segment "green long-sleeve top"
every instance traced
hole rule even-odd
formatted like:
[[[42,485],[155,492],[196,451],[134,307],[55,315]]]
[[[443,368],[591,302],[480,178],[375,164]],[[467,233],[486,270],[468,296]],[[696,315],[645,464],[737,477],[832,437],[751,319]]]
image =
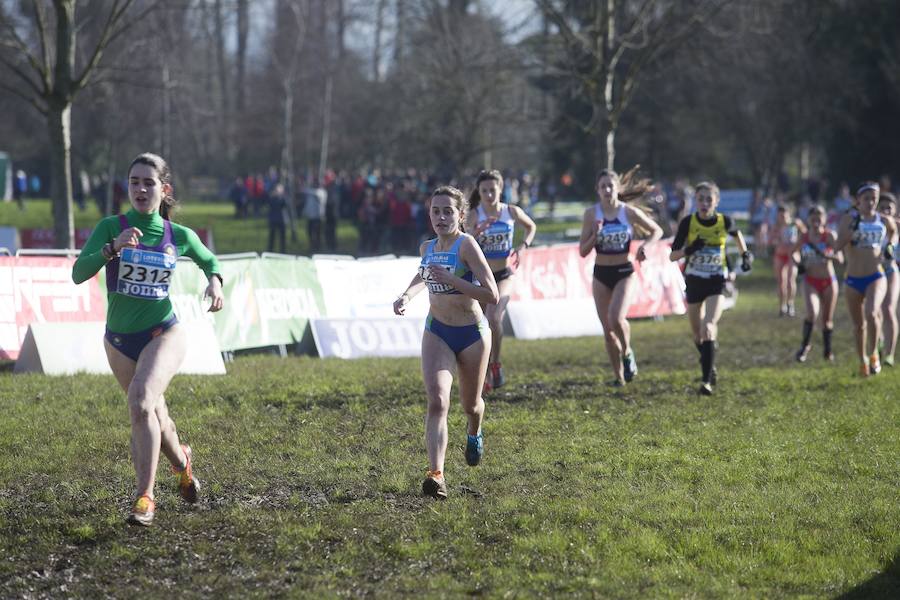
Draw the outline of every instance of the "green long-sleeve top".
[[[131,297],[115,292],[108,292],[107,329],[117,333],[133,333],[146,330],[168,319],[174,313],[171,301],[168,297],[161,300],[149,300]],[[92,277],[108,263],[100,250],[105,244],[114,240],[123,231],[117,215],[100,220],[73,266],[72,279],[78,285]],[[179,256],[190,257],[208,277],[221,273],[217,258],[201,241],[195,232],[187,227],[172,222],[173,237]],[[139,243],[145,246],[154,246],[160,243],[164,234],[164,220],[158,212],[143,214],[132,209],[125,215],[129,226],[136,227],[144,234]]]

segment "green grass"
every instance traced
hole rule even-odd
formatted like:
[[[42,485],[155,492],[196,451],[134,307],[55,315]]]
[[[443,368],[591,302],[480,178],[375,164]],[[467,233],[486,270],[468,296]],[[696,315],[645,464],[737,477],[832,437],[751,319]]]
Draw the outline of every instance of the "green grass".
[[[202,501],[194,508],[179,501],[172,476],[160,468],[157,520],[151,529],[130,528],[123,522],[132,494],[133,472],[128,453],[129,427],[123,396],[110,376],[0,376],[0,597],[184,596],[191,597],[437,596],[671,598],[894,597],[900,583],[900,537],[897,370],[866,381],[855,378],[845,308],[841,304],[836,335],[837,364],[827,365],[820,357],[820,336],[809,364],[793,363],[801,321],[776,318],[768,273],[743,279],[738,308],[725,314],[721,324],[720,385],[714,398],[696,396],[698,360],[683,317],[633,323],[633,337],[641,372],[635,383],[621,392],[602,385],[610,377],[599,338],[504,342],[504,362],[510,383],[487,399],[485,460],[477,469],[464,466],[464,418],[455,400],[451,412],[447,474],[451,497],[443,503],[418,497],[426,462],[423,444],[424,395],[417,359],[322,360],[306,357],[248,356],[231,363],[227,377],[177,376],[166,395],[183,439],[194,447],[196,472],[204,484]]]
[[[244,252],[261,252],[267,250],[268,236],[268,223],[266,215],[241,219],[235,219],[233,206],[227,203],[215,202],[188,202],[182,204],[175,218],[177,222],[193,228],[212,229],[216,253],[221,254]],[[52,228],[52,214],[49,200],[28,200],[25,211],[20,211],[15,203],[0,203],[0,225],[12,226],[20,228]],[[358,234],[355,225],[348,221],[340,221],[337,233],[339,254],[355,254],[358,244]],[[306,229],[306,221],[300,220],[296,229],[297,237],[293,240],[289,230],[287,236],[286,252],[293,254],[309,254],[310,247]],[[89,203],[84,211],[74,210],[75,228],[93,228],[101,217],[94,204]]]

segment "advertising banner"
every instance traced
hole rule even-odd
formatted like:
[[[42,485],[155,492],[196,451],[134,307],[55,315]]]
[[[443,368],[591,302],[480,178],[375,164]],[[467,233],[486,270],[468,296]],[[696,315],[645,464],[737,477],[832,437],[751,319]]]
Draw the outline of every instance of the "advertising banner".
[[[345,260],[326,258],[314,258],[318,275],[328,309],[328,316],[344,318],[356,317],[388,318],[393,315],[393,302],[407,287],[417,272],[420,260],[414,257]],[[423,290],[407,305],[406,316],[425,317],[429,309],[427,292]]]
[[[571,300],[563,299],[510,302],[507,309],[514,337],[518,339],[541,339],[586,336],[599,336],[603,334],[602,326],[598,317],[594,301],[590,297]]]
[[[29,325],[33,323],[89,321],[105,322],[106,296],[96,277],[79,285],[75,285],[71,277],[74,259],[66,257],[0,257],[0,359],[12,360],[17,358]]]
[[[511,302],[536,300],[591,299],[594,259],[592,254],[582,258],[579,253],[577,244],[565,244],[530,249],[523,254],[513,280]],[[627,317],[633,318],[685,313],[683,276],[677,264],[668,259],[670,242],[664,240],[646,247],[647,260],[641,262],[633,261],[637,283],[634,287],[634,299]],[[641,242],[632,242],[632,256]]]
[[[401,357],[406,356],[416,356],[420,354],[422,337],[426,319],[394,316],[393,318],[327,319],[311,319],[311,325],[319,357],[334,357],[346,359],[373,356]]]
[[[248,259],[221,261],[224,281],[225,308],[215,315],[216,332],[223,350],[233,350],[294,343],[302,339],[310,318],[324,316],[326,312],[326,304],[312,259],[301,257],[296,259]],[[201,274],[201,294],[206,284]]]

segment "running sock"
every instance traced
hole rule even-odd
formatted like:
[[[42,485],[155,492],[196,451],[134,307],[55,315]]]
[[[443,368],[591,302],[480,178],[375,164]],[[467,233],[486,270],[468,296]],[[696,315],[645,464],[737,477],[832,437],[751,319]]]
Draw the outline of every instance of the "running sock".
[[[823,335],[824,353],[827,355],[831,354],[831,345],[833,329],[823,329]]]
[[[702,375],[702,381],[705,383],[710,383],[711,373],[714,364],[715,352],[715,341],[705,341],[700,344]]]
[[[813,328],[813,323],[807,320],[804,320],[803,325],[803,340],[800,348],[805,348],[809,346],[810,342],[811,335]]]

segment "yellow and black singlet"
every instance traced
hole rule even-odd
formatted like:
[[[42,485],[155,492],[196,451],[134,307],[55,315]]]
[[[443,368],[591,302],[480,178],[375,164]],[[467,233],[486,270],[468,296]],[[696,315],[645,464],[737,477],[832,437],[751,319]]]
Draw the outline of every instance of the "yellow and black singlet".
[[[726,215],[716,213],[709,219],[701,219],[696,212],[689,216],[685,217],[680,224],[672,248],[677,250],[690,245],[698,238],[702,239],[705,245],[691,255],[686,258],[685,274],[697,277],[706,278],[719,277],[724,278],[727,274],[727,266],[725,248],[728,235],[735,235],[734,225],[732,219]]]

